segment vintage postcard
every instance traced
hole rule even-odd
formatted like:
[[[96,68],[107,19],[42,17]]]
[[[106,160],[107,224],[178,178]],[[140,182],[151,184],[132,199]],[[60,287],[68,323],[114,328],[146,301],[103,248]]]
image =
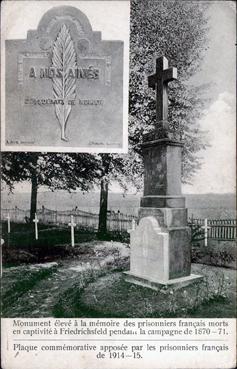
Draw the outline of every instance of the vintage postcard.
[[[2,8],[2,150],[24,151],[87,152],[127,152],[128,88],[128,52],[129,30],[129,2],[125,1],[118,7],[115,2],[107,3],[103,1],[90,2],[36,1],[4,1]]]
[[[1,171],[1,201],[2,369],[16,369],[230,369],[236,367],[236,82],[236,4],[232,1],[141,0],[121,1],[5,1],[2,7],[5,65],[2,70],[3,98]],[[128,141],[127,153],[123,152],[126,137]],[[129,109],[129,120],[127,128],[125,123]]]

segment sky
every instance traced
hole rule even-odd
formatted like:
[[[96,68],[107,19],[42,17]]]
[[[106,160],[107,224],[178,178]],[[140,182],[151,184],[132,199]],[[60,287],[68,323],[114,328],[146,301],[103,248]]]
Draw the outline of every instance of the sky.
[[[202,119],[200,122],[200,127],[207,132],[210,147],[203,151],[199,154],[203,161],[202,168],[192,180],[192,185],[183,185],[183,193],[220,193],[235,192],[235,146],[236,114],[235,110],[236,100],[236,49],[235,42],[236,26],[235,1],[211,1],[208,13],[209,21],[209,31],[208,35],[209,43],[209,47],[205,55],[200,72],[196,74],[192,81],[193,84],[211,83],[208,93],[211,102],[205,111]],[[17,13],[18,24],[16,18],[9,16],[15,21],[9,24],[8,22],[8,35],[13,38],[25,38],[28,29],[36,29],[41,16],[54,5],[61,5],[65,2],[59,1],[38,1],[35,8],[30,10],[29,17],[25,16],[23,4],[28,3],[25,1],[16,1],[19,8]],[[107,30],[105,29],[103,33],[103,39],[110,38],[112,33],[114,39],[119,38],[115,20],[118,17],[123,17],[123,12],[118,13],[114,11],[114,6],[122,6],[122,1],[113,1],[103,2],[107,6],[100,12],[95,14],[93,1],[82,1],[79,8],[88,15],[94,30],[101,30],[102,15],[104,11],[111,13],[111,20]],[[121,191],[119,187],[114,184],[110,190],[117,192]],[[75,6],[78,3],[74,1],[67,1],[66,4]],[[27,19],[27,22],[22,22],[22,19]],[[18,190],[22,190],[20,186]]]
[[[235,169],[236,153],[235,149],[236,123],[236,54],[235,45],[236,25],[235,2],[231,1],[211,1],[209,12],[209,47],[204,59],[201,72],[196,75],[192,82],[198,84],[206,83],[211,83],[208,93],[211,103],[204,113],[203,119],[200,121],[200,125],[203,130],[208,131],[208,141],[210,145],[206,150],[199,153],[203,160],[203,164],[201,169],[193,179],[193,186],[183,185],[183,193],[207,193],[212,192],[216,193],[235,192]]]

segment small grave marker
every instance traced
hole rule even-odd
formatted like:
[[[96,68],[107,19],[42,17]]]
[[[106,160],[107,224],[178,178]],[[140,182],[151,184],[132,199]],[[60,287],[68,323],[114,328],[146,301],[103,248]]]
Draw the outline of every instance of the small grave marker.
[[[128,229],[127,232],[129,233],[135,230],[136,228],[136,223],[135,219],[132,219],[131,229]]]
[[[10,216],[8,212],[7,218],[8,232],[9,234],[10,232]]]
[[[75,226],[76,228],[76,223],[74,223],[74,218],[72,214],[71,216],[71,220],[69,224],[68,224],[71,228],[71,246],[73,247],[75,246],[74,231]]]
[[[132,219],[132,230],[135,230],[136,228],[136,224],[135,219]]]
[[[1,242],[0,255],[0,271],[1,269],[0,274],[2,278],[2,247],[4,244],[4,239],[1,238]]]
[[[35,224],[35,239],[38,240],[38,223],[39,221],[37,217],[37,215],[35,212],[35,217],[33,221]]]
[[[204,229],[204,244],[206,248],[207,246],[208,234],[208,230],[212,227],[208,226],[208,220],[206,217],[204,221],[204,226],[202,226],[202,229]]]

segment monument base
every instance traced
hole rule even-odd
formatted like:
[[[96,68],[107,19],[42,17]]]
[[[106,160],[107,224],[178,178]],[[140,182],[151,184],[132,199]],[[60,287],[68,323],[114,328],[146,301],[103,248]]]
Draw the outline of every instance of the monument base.
[[[145,278],[132,274],[134,273],[128,272],[124,272],[125,277],[125,281],[131,283],[135,284],[152,289],[157,291],[161,289],[159,288],[166,287],[171,287],[175,289],[179,289],[188,286],[188,285],[201,282],[203,278],[204,277],[200,275],[196,275],[192,274],[188,276],[172,279],[165,281],[159,280],[161,281],[156,281],[149,278]]]
[[[160,227],[157,218],[153,216],[148,216],[141,219],[136,229],[130,231],[130,272],[134,275],[153,280],[164,281],[185,277],[190,275],[191,271],[190,231],[188,227],[184,226],[180,227]]]

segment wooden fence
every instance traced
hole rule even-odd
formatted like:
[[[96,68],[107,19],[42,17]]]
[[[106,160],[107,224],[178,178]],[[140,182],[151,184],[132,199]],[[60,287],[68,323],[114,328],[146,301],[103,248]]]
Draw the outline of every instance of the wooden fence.
[[[207,219],[207,226],[209,227],[207,231],[208,233],[208,238],[222,240],[236,240],[236,219]],[[197,225],[201,227],[203,227],[203,231],[204,233],[204,229],[205,219],[197,218],[190,218],[189,220],[189,224],[190,226]]]
[[[75,209],[62,211],[53,210],[43,207],[37,211],[37,215],[40,222],[44,224],[69,225],[71,215],[73,215],[76,224],[87,229],[96,230],[98,229],[99,215],[94,213],[83,211],[76,208]],[[207,219],[208,231],[208,238],[223,240],[236,240],[236,219]],[[137,217],[133,215],[129,215],[116,212],[108,212],[107,219],[107,227],[109,231],[117,231],[121,232],[126,231],[132,228],[132,224],[133,218],[137,223]],[[30,210],[23,210],[16,207],[12,209],[1,209],[1,214],[2,220],[6,220],[9,214],[11,221],[24,223],[28,221],[30,216]],[[196,225],[203,229],[203,236],[204,234],[204,229],[205,219],[191,217],[189,220],[188,224],[192,227]]]
[[[43,207],[37,211],[37,216],[40,223],[45,224],[68,225],[71,219],[71,215],[75,216],[74,217],[74,222],[79,226],[87,229],[96,230],[98,229],[99,218],[98,214],[88,212],[77,209],[68,210],[62,211],[53,210]],[[129,215],[118,212],[108,212],[107,219],[107,227],[108,231],[118,231],[120,232],[127,231],[132,228],[132,223],[133,219],[137,222],[137,217],[133,215]],[[13,209],[1,209],[1,214],[2,220],[6,220],[8,215],[9,215],[12,222],[24,223],[29,221],[30,215],[30,211],[21,209],[16,207]]]

